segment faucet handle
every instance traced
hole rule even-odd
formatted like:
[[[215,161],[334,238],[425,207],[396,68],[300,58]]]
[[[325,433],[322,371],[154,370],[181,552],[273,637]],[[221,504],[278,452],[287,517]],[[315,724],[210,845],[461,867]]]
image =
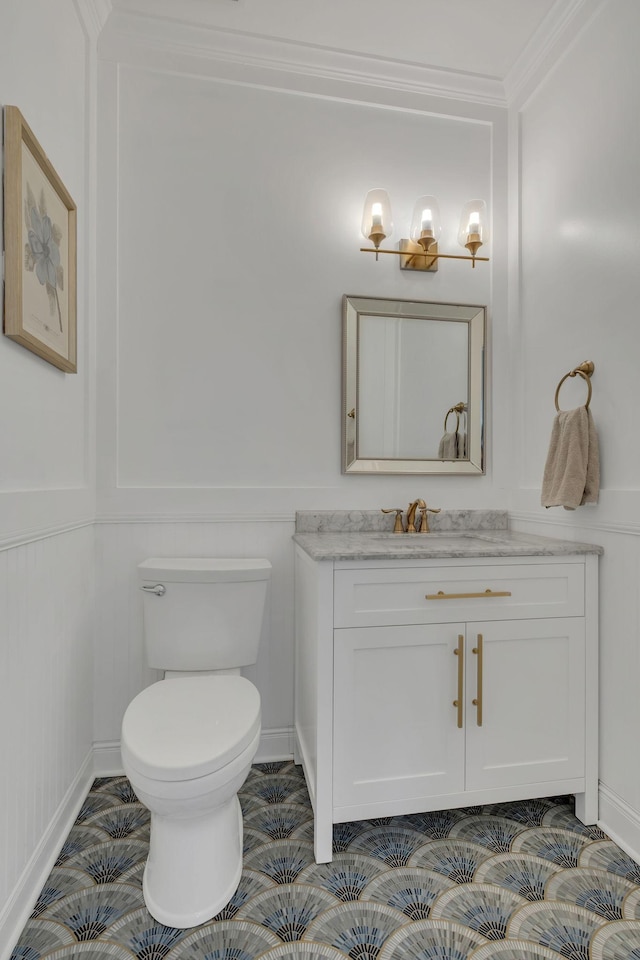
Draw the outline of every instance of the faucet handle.
[[[441,508],[435,508],[427,507],[425,503],[424,506],[420,506],[420,517],[418,525],[418,532],[425,533],[429,533],[428,515],[427,517],[428,512],[435,513],[441,512]]]
[[[393,533],[405,533],[402,521],[402,514],[403,512],[401,508],[387,508],[389,509],[382,508],[380,512],[387,513],[396,513]]]

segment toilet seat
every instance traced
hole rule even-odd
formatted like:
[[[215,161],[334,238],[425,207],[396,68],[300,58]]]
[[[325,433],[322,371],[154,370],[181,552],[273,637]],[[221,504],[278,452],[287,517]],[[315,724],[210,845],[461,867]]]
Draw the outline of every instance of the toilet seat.
[[[232,675],[178,678],[156,682],[136,696],[125,712],[122,727],[122,746],[128,760],[137,771],[153,780],[166,781],[192,780],[213,773],[232,761],[254,740],[260,729],[260,696],[254,685],[244,677]]]

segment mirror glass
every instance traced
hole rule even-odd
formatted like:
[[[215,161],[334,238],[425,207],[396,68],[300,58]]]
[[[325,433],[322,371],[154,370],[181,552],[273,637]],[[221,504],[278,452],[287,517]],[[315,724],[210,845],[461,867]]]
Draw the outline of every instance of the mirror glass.
[[[343,314],[343,473],[399,473],[484,474],[484,366],[485,310],[483,306],[345,296]]]

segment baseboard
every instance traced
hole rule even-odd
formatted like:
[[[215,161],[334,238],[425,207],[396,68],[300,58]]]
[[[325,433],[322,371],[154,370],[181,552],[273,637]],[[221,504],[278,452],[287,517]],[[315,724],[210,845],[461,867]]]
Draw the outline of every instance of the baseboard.
[[[95,776],[122,776],[124,772],[121,759],[120,742],[118,739],[113,741],[102,741],[94,742],[93,747],[93,759],[94,763],[93,768]]]
[[[288,760],[293,758],[293,727],[286,727],[284,728],[273,728],[262,731],[260,742],[254,762],[258,763],[283,760]]]
[[[293,757],[293,729],[289,727],[267,729],[262,731],[259,747],[254,762],[259,763],[290,759]],[[115,776],[124,774],[120,751],[120,741],[96,741],[93,746],[94,764],[93,770],[96,776]]]
[[[8,960],[13,948],[30,916],[37,898],[57,858],[60,849],[74,822],[90,788],[94,776],[93,753],[89,752],[50,822],[33,854],[22,873],[12,897],[0,912],[0,960]]]
[[[600,783],[599,794],[599,815],[598,826],[626,853],[636,862],[640,864],[640,813],[632,808],[613,791],[604,785]]]

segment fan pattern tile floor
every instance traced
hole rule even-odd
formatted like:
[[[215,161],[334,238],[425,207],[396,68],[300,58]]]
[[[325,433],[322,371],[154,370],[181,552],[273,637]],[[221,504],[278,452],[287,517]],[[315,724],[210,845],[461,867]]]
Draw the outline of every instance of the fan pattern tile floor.
[[[226,908],[209,923],[189,930],[170,929],[153,920],[144,907],[141,885],[149,833],[149,816],[124,777],[96,779],[15,949],[11,960],[258,960],[584,960],[640,960],[640,868],[597,828],[583,826],[574,816],[568,798],[525,801],[344,824],[334,827],[334,861],[318,866],[313,859],[313,817],[301,768],[285,762],[254,766],[240,794],[245,826],[244,870],[238,890]]]

